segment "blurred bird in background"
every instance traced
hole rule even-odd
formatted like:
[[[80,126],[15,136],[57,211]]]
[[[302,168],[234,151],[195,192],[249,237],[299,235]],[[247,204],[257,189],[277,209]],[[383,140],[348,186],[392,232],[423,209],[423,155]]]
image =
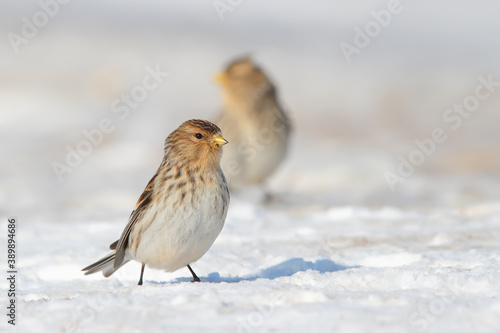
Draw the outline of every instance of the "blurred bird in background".
[[[258,185],[262,185],[269,176],[275,171],[285,158],[288,149],[291,126],[290,121],[278,100],[276,88],[261,68],[256,65],[248,56],[231,62],[224,71],[216,76],[216,80],[222,88],[223,105],[222,110],[214,122],[219,126],[231,145],[225,150],[221,161],[221,165],[229,185],[232,189]],[[268,193],[266,198],[270,198]]]

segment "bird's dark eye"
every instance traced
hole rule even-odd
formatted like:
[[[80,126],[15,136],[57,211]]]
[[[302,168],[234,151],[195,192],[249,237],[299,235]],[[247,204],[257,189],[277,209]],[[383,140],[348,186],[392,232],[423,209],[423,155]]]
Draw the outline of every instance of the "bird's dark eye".
[[[203,137],[204,136],[200,133],[196,133],[195,136],[197,139],[202,139]]]

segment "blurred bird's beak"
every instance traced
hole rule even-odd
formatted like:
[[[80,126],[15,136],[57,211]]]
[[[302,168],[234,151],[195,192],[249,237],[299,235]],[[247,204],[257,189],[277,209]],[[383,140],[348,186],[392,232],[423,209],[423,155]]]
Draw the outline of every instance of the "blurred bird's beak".
[[[219,72],[221,73],[216,74],[214,78],[215,82],[219,84],[223,84],[227,82],[227,77],[223,72]]]
[[[227,139],[226,141],[222,136],[218,136],[213,138],[213,146],[214,148],[218,148],[228,143]]]

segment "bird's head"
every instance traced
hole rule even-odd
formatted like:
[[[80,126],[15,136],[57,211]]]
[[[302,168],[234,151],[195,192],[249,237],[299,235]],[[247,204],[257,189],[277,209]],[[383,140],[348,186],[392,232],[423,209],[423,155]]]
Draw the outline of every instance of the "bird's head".
[[[227,65],[224,71],[216,75],[215,80],[222,88],[225,101],[226,104],[237,103],[250,103],[259,99],[267,92],[275,88],[264,72],[248,57],[244,57],[236,60]]]
[[[171,159],[176,159],[178,162],[193,165],[218,165],[222,151],[221,147],[229,142],[222,137],[221,131],[216,125],[206,120],[193,119],[187,121],[182,124],[173,132],[167,137],[165,145],[165,151]]]

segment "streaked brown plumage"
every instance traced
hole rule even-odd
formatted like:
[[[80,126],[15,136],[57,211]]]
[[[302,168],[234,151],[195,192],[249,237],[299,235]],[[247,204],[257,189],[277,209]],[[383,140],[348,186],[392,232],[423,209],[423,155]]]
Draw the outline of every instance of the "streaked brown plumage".
[[[278,101],[276,89],[266,75],[249,57],[232,61],[217,78],[222,88],[223,104],[222,110],[214,122],[220,127],[231,144],[225,151],[221,163],[222,168],[231,187],[237,187],[262,184],[277,168],[284,159],[287,151],[291,127],[289,119]]]
[[[223,227],[229,202],[229,193],[224,175],[220,167],[220,160],[222,152],[221,146],[228,142],[222,138],[220,130],[216,125],[204,120],[188,120],[166,138],[165,144],[164,157],[157,171],[148,184],[139,199],[119,240],[110,245],[110,249],[114,251],[97,262],[83,269],[88,275],[102,270],[104,276],[108,277],[131,259],[142,263],[141,276],[138,284],[141,285],[145,264],[149,267],[171,271],[187,266],[192,274],[194,281],[200,281],[189,265],[203,256],[213,243]]]

